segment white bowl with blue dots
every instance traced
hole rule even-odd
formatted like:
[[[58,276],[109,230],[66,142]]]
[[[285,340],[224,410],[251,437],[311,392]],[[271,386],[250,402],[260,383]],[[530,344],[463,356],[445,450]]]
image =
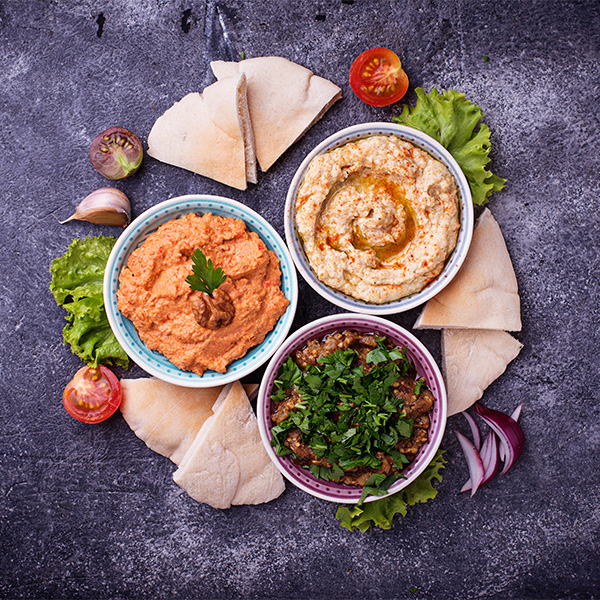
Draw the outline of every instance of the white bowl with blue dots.
[[[224,197],[198,194],[176,197],[158,204],[138,216],[124,231],[117,240],[107,262],[104,279],[104,299],[107,316],[113,332],[128,356],[147,373],[162,380],[177,385],[197,388],[218,386],[235,381],[253,372],[270,358],[285,339],[292,324],[297,305],[298,289],[297,277],[293,261],[283,240],[271,225],[257,213],[243,204]],[[140,338],[132,322],[121,314],[117,306],[117,293],[119,276],[131,253],[144,242],[149,235],[166,222],[190,212],[236,218],[244,221],[248,230],[256,232],[264,242],[268,249],[273,251],[279,259],[281,271],[281,288],[289,302],[287,309],[262,343],[250,349],[246,355],[230,364],[225,373],[208,370],[201,376],[195,373],[179,369],[160,353],[150,350]]]
[[[328,301],[349,311],[375,315],[385,315],[398,313],[412,309],[426,302],[442,290],[454,277],[465,260],[471,242],[474,220],[474,210],[469,183],[458,164],[449,152],[435,140],[426,134],[413,128],[393,123],[383,122],[375,122],[354,125],[331,135],[322,142],[303,160],[291,182],[286,199],[284,220],[286,240],[297,268],[301,275],[314,290]],[[317,278],[309,263],[295,225],[295,211],[297,194],[309,165],[316,156],[327,152],[342,145],[373,135],[394,135],[413,144],[443,163],[447,167],[454,178],[458,187],[460,204],[460,229],[456,247],[448,259],[442,272],[438,277],[421,291],[392,302],[380,304],[370,303],[356,299],[326,285]]]

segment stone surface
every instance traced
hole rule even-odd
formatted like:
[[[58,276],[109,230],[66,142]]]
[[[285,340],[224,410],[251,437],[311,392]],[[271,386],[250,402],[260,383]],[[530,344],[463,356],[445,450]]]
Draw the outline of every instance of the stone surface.
[[[0,4],[0,185],[3,207],[0,247],[0,333],[2,344],[0,387],[0,598],[499,598],[600,598],[600,477],[597,463],[600,448],[599,305],[600,180],[598,175],[600,18],[598,2],[433,0],[428,2],[357,0],[294,3],[269,0],[206,1],[201,3],[103,0],[71,3],[6,0]],[[176,100],[213,82],[209,60],[278,55],[300,63],[343,87],[344,98],[245,193],[147,158],[138,175],[117,185],[131,197],[135,215],[165,198],[192,192],[215,193],[238,199],[266,216],[283,234],[283,204],[290,179],[306,153],[330,133],[357,122],[390,119],[400,107],[371,108],[358,101],[346,83],[352,59],[366,48],[382,45],[398,51],[412,84],[406,101],[415,102],[414,87],[457,89],[482,107],[493,136],[492,169],[509,181],[489,204],[503,231],[514,263],[522,297],[524,351],[485,393],[486,404],[507,411],[522,401],[527,450],[516,466],[471,497],[457,492],[469,475],[453,430],[468,431],[460,416],[450,419],[443,443],[448,461],[437,499],[414,507],[388,531],[348,532],[335,520],[335,507],[291,487],[272,504],[219,511],[192,501],[172,480],[173,464],[148,450],[118,415],[101,425],[86,426],[71,419],[61,407],[61,391],[81,363],[60,340],[64,315],[48,291],[48,266],[75,237],[115,233],[114,229],[77,222],[58,225],[87,193],[108,183],[89,164],[87,153],[92,138],[115,123],[134,130],[145,143],[153,121]],[[295,326],[337,311],[302,282]],[[439,332],[416,332],[439,360]],[[417,310],[390,318],[410,329]]]

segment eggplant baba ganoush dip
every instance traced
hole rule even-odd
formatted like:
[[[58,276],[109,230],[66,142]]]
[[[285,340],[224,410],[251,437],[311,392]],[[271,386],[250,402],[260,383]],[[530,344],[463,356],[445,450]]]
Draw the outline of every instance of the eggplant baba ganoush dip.
[[[419,377],[404,348],[396,347],[387,337],[353,331],[331,333],[323,339],[313,339],[287,359],[278,372],[271,400],[272,443],[278,456],[289,456],[295,464],[308,469],[318,478],[363,487],[368,493],[381,494],[395,481],[401,477],[401,472],[413,461],[422,445],[428,442],[431,411],[436,400],[423,379]]]
[[[315,157],[309,165],[297,194],[295,218],[296,227],[309,263],[317,278],[330,287],[362,301],[379,304],[394,301],[420,291],[439,275],[456,245],[460,226],[459,215],[459,196],[456,181],[444,164],[416,146],[394,135],[373,135],[341,146]]]
[[[189,213],[164,224],[148,237],[145,242],[130,255],[127,265],[121,272],[117,294],[119,310],[132,321],[140,337],[148,347],[161,353],[180,369],[201,375],[209,369],[224,373],[228,364],[246,354],[249,349],[262,342],[286,310],[289,302],[281,289],[281,273],[279,260],[255,232],[248,231],[243,220],[218,215]],[[193,289],[188,282],[193,266],[192,256],[199,249],[203,254],[206,277],[210,279],[217,267],[226,277],[209,293]]]

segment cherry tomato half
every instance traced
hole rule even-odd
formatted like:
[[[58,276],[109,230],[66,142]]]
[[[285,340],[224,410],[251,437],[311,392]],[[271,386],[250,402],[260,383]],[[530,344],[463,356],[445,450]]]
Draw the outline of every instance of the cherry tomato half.
[[[406,93],[409,84],[407,75],[401,67],[401,61],[395,53],[385,48],[374,48],[364,52],[357,57],[351,66],[349,77],[350,85],[357,96],[366,103],[373,106],[387,106],[400,100]]]
[[[115,412],[121,403],[122,394],[120,382],[114,373],[103,365],[96,368],[85,366],[78,370],[74,377],[67,385],[63,393],[63,403],[66,410],[73,418],[86,423],[97,423],[105,420]]]

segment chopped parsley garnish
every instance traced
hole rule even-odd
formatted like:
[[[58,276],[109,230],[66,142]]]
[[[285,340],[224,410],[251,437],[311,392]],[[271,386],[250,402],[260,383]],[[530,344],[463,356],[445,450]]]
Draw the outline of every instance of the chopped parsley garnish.
[[[413,420],[405,417],[402,410],[404,400],[393,393],[394,383],[412,369],[405,349],[387,347],[384,338],[376,338],[377,346],[366,355],[367,368],[358,364],[358,353],[355,349],[337,350],[320,358],[315,365],[309,365],[303,372],[290,356],[280,369],[275,384],[275,391],[271,397],[273,403],[285,400],[294,389],[301,399],[282,422],[272,427],[273,445],[278,456],[290,455],[301,462],[301,458],[285,445],[288,434],[297,428],[302,436],[302,442],[310,447],[318,459],[325,459],[326,465],[311,464],[307,467],[316,477],[326,480],[339,481],[345,471],[354,467],[365,467],[375,469],[382,467],[381,453],[391,457],[399,471],[409,460],[394,446],[400,441],[410,438],[413,431]],[[392,483],[402,476],[398,473],[373,473],[366,482],[361,500],[369,494],[382,495]]]
[[[187,277],[186,280],[192,290],[200,291],[208,294],[212,296],[213,291],[219,287],[227,278],[222,268],[219,267],[215,268],[211,259],[207,259],[203,252],[197,248],[192,255],[193,266],[192,267],[192,274]]]

